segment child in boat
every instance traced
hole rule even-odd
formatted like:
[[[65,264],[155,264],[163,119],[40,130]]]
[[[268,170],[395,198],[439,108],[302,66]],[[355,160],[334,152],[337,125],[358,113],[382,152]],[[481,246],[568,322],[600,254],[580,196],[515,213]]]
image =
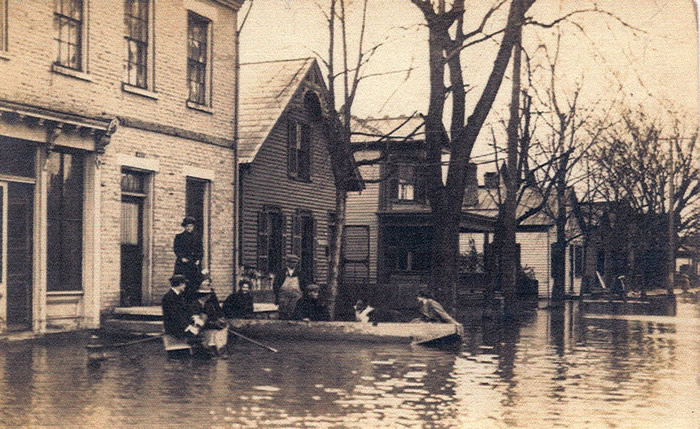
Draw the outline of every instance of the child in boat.
[[[417,295],[420,316],[412,321],[415,322],[427,322],[448,323],[459,324],[452,316],[450,316],[440,303],[433,298],[428,292],[420,291]]]
[[[242,279],[239,283],[239,290],[226,298],[222,304],[222,308],[226,318],[247,319],[252,318],[254,314],[254,302],[253,297],[250,292],[251,286],[251,281],[247,279]]]
[[[330,316],[328,310],[325,305],[323,305],[320,299],[320,287],[316,284],[310,283],[306,288],[304,297],[297,301],[295,309],[292,315],[292,319],[296,320],[317,321],[330,321]]]
[[[192,315],[195,326],[201,329],[204,346],[209,348],[209,351],[214,355],[221,355],[227,344],[228,332],[227,328],[228,326],[224,318],[224,314],[214,291],[211,287],[211,278],[207,275],[203,280],[197,292],[197,299],[193,302]]]

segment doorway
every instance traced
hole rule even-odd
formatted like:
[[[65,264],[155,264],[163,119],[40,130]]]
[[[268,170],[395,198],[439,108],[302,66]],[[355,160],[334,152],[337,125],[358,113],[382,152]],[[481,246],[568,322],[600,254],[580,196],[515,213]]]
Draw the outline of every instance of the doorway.
[[[33,283],[32,279],[33,267],[33,203],[34,185],[25,183],[0,182],[0,198],[2,222],[1,230],[3,247],[2,258],[2,270],[0,270],[1,281],[6,284],[7,312],[7,331],[15,331],[32,330],[32,321]]]
[[[120,305],[125,307],[142,305],[143,299],[144,232],[144,206],[146,198],[146,184],[147,174],[139,172],[124,170],[122,174],[121,185],[122,192],[121,213],[120,249],[121,269],[120,294]]]
[[[208,209],[208,188],[209,182],[205,180],[188,177],[186,181],[186,208],[185,216],[192,216],[196,219],[195,226],[195,231],[202,241],[203,256],[201,262],[200,269],[208,268],[209,264],[208,239],[208,230],[209,226],[208,221],[209,214]]]

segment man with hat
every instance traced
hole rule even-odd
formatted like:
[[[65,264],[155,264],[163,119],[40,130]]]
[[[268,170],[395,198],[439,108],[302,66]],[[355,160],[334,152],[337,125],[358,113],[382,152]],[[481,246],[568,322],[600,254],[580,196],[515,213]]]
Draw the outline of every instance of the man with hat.
[[[318,321],[329,321],[330,319],[329,312],[325,305],[323,305],[320,299],[320,286],[311,282],[306,288],[304,297],[297,302],[292,318],[295,320]]]
[[[190,298],[201,282],[201,269],[200,264],[203,253],[202,241],[200,236],[194,231],[196,220],[193,216],[188,216],[183,219],[181,225],[184,229],[182,233],[177,234],[174,239],[173,249],[176,256],[176,260],[174,270],[174,274],[180,274],[184,275],[188,282],[188,287],[186,293],[186,299]]]
[[[162,303],[163,321],[165,333],[176,338],[184,339],[188,336],[187,331],[190,321],[190,314],[184,298],[184,292],[186,285],[186,280],[184,276],[180,274],[175,274],[170,279],[171,289],[163,296]]]
[[[273,282],[273,289],[280,319],[287,319],[291,318],[297,302],[302,296],[302,286],[298,270],[299,257],[293,253],[286,256],[286,266],[284,270],[276,275]]]

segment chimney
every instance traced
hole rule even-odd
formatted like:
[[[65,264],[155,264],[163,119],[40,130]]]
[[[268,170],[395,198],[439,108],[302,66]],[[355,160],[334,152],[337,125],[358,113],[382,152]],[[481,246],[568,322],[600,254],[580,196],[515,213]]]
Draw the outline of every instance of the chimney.
[[[486,172],[484,175],[484,184],[485,188],[490,189],[494,189],[498,188],[499,184],[499,177],[497,172]]]
[[[463,207],[475,207],[478,203],[478,190],[477,169],[477,165],[473,163],[469,163],[467,167],[466,175],[466,179],[465,190],[463,201]]]

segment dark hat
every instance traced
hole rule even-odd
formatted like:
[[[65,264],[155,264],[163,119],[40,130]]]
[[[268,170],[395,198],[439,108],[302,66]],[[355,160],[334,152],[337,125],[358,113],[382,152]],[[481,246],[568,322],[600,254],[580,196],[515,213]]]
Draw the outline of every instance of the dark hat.
[[[194,217],[190,216],[186,216],[183,220],[181,224],[183,227],[189,224],[193,224],[192,225],[196,224],[196,220]]]
[[[424,290],[420,290],[417,294],[417,297],[427,298],[430,299],[434,299],[433,295],[429,292]]]
[[[187,280],[185,276],[181,274],[175,274],[169,279],[171,286],[173,286],[174,287],[184,283],[187,283]]]
[[[286,260],[289,262],[297,262],[299,261],[299,257],[295,254],[291,254],[291,253],[286,255]]]

